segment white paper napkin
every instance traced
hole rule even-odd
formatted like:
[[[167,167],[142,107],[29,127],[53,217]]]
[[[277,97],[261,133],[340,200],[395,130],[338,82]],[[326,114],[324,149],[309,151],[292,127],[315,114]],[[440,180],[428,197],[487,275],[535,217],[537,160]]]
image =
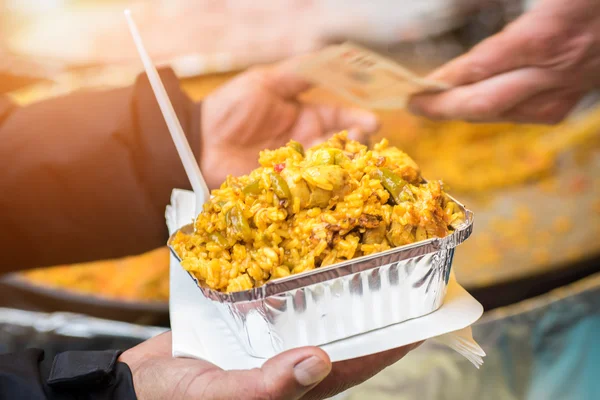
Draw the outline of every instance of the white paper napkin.
[[[482,363],[483,351],[472,338],[470,325],[479,319],[483,312],[483,307],[457,283],[452,274],[444,304],[440,309],[426,316],[321,346],[328,354],[333,362],[359,357],[395,348],[433,337],[461,353],[477,366]],[[173,356],[199,358],[210,362],[224,369],[245,369],[259,367],[267,360],[248,355],[243,349],[210,300],[206,299],[197,288],[195,283],[181,267],[175,257],[171,256],[170,287],[170,313],[173,343]],[[181,190],[173,190],[171,203],[166,212],[167,224],[171,232],[193,221],[194,199],[193,193]]]

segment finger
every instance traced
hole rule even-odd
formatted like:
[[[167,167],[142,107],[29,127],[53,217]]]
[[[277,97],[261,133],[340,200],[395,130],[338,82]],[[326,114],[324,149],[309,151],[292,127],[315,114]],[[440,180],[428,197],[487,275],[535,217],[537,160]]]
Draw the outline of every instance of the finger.
[[[461,119],[473,121],[492,121],[497,119],[505,112],[525,100],[558,84],[555,77],[551,72],[535,68],[525,68],[496,76],[474,84],[459,87],[445,92],[434,94],[425,94],[414,96],[409,103],[409,110],[416,114],[426,116],[433,119]]]
[[[284,99],[294,99],[300,94],[311,88],[312,84],[297,73],[296,69],[300,62],[310,55],[302,55],[284,61],[269,67],[256,69],[261,76],[264,85],[272,92]]]
[[[501,120],[523,123],[556,124],[560,122],[566,118],[583,97],[586,93],[578,92],[567,92],[559,90],[553,90],[541,93],[517,105],[503,114]]]
[[[303,399],[319,399],[331,397],[363,382],[372,377],[384,369],[400,360],[409,352],[418,347],[422,343],[417,343],[406,346],[356,359],[338,362],[334,363],[332,372],[325,380],[307,394]]]
[[[262,399],[267,398],[275,400],[299,399],[322,380],[330,373],[332,365],[326,353],[315,347],[307,347],[288,351],[271,358],[259,369],[243,371],[221,371],[215,376],[204,377],[211,382],[195,382],[198,387],[204,386],[199,393],[202,394],[202,399]]]
[[[459,86],[483,80],[498,74],[520,68],[528,65],[532,55],[530,51],[524,51],[528,44],[526,39],[529,35],[524,34],[528,29],[530,16],[526,14],[499,33],[481,42],[465,54],[451,61],[432,73],[428,78],[441,81],[455,86]]]
[[[361,131],[365,135],[370,135],[375,133],[379,130],[380,122],[376,114],[366,110],[358,108],[351,108],[332,105],[310,105],[321,120],[322,127],[324,133],[332,132],[336,132],[353,128]]]

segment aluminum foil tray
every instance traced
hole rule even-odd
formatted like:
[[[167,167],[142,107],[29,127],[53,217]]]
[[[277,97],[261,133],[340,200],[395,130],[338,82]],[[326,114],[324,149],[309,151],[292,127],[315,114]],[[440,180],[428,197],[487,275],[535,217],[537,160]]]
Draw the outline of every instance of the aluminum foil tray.
[[[445,296],[455,248],[469,237],[473,228],[473,213],[462,206],[465,213],[465,222],[450,235],[444,238],[435,238],[306,272],[271,281],[260,287],[245,291],[226,294],[206,288],[191,275],[206,298],[210,299],[249,354],[257,357],[268,358],[282,351],[301,346],[324,344],[429,314],[441,306]],[[188,234],[193,232],[193,225],[187,225],[179,230]],[[170,245],[174,234],[169,241],[169,247],[177,260],[182,261]]]

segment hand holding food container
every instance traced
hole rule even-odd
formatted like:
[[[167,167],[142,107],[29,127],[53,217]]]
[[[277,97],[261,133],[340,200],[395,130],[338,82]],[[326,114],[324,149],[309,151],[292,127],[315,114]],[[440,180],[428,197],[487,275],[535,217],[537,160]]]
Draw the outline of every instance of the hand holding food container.
[[[468,237],[472,230],[472,213],[444,192],[440,182],[423,180],[417,166],[407,155],[383,141],[372,149],[348,138],[347,133],[340,133],[325,143],[306,150],[294,141],[279,149],[260,152],[260,167],[247,176],[231,177],[208,200],[192,225],[178,229],[168,241],[172,250],[171,310],[173,333],[173,354],[202,358],[226,369],[260,366],[269,358],[290,349],[308,345],[321,346],[334,361],[347,360],[418,342],[424,339],[467,327],[481,315],[481,307],[455,284],[454,307],[441,307],[452,279],[450,270],[454,248]],[[426,318],[444,309],[450,314],[466,306],[472,308],[465,319],[456,318],[450,329],[423,329]],[[220,339],[220,352],[230,358],[217,360],[205,352],[216,336]],[[396,328],[395,342],[373,340],[391,327]],[[189,213],[194,207],[182,207],[174,197],[175,213]],[[418,328],[407,335],[397,335],[397,327]],[[186,332],[196,333],[196,338],[177,340]],[[353,352],[339,349],[353,342]],[[245,352],[232,358],[231,349]],[[445,315],[439,312],[433,320],[441,321]],[[186,283],[174,277],[186,275]],[[215,313],[210,322],[202,318]]]

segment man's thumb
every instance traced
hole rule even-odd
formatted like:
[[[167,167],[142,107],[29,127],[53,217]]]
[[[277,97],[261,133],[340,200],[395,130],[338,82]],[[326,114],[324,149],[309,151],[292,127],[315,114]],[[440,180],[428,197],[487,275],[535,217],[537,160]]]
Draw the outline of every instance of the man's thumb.
[[[216,398],[235,399],[239,398],[250,399],[299,399],[320,382],[330,373],[332,366],[330,359],[326,353],[315,347],[306,347],[288,351],[269,359],[260,369],[224,372],[211,385],[215,392]]]

